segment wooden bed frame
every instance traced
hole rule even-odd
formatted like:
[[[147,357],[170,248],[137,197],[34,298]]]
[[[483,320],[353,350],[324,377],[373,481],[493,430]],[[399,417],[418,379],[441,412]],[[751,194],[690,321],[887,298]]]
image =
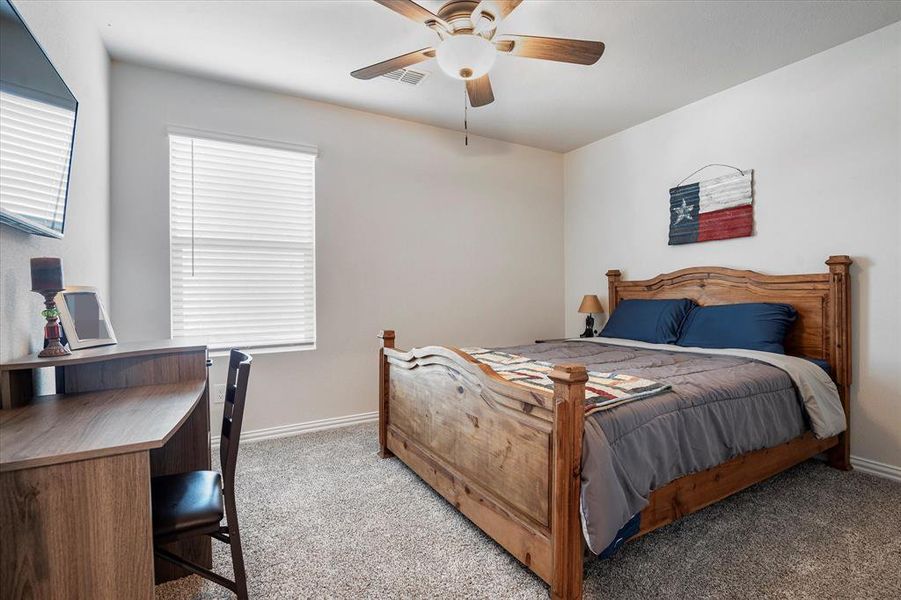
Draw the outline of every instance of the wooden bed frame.
[[[558,366],[550,375],[555,384],[554,393],[537,391],[507,381],[460,350],[433,345],[404,352],[394,348],[395,332],[381,331],[379,444],[382,458],[396,456],[498,543],[549,584],[552,599],[581,598],[583,570],[583,540],[579,513],[585,367],[577,365]],[[799,316],[786,341],[786,353],[829,361],[848,419],[851,376],[849,256],[832,256],[827,260],[828,273],[770,276],[751,271],[712,267],[688,268],[642,281],[623,280],[620,270],[608,270],[610,312],[620,300],[634,298],[691,298],[703,305],[755,302],[792,303]],[[832,438],[816,439],[810,432],[777,447],[746,453],[708,470],[684,476],[652,492],[649,505],[642,511],[639,537],[824,452],[835,469],[850,470],[848,432]]]

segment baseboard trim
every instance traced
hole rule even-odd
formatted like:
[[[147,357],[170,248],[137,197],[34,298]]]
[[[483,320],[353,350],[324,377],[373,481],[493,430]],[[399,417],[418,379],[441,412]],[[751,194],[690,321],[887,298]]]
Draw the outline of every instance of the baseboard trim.
[[[372,422],[378,420],[378,412],[367,412],[358,414],[293,424],[253,430],[246,430],[241,433],[241,442],[253,442],[294,436],[302,434],[350,426],[356,424]],[[218,448],[221,440],[217,436],[211,440],[211,448]]]
[[[901,467],[851,455],[851,463],[854,468],[859,471],[895,481],[901,482]]]

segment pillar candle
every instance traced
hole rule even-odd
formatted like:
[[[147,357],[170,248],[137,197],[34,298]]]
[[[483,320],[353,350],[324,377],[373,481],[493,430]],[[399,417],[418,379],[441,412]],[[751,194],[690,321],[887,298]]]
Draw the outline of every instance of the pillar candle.
[[[60,291],[64,289],[63,282],[62,262],[60,258],[54,257],[37,257],[31,259],[31,268],[32,290],[37,292],[50,291]]]

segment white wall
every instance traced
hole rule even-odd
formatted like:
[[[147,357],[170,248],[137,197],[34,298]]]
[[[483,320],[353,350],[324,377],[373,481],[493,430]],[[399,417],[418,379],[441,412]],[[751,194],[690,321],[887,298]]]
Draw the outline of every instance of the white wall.
[[[109,59],[95,28],[83,18],[76,3],[32,2],[16,1],[15,5],[79,102],[65,235],[62,240],[33,236],[4,225],[0,227],[0,362],[39,349],[42,339],[42,298],[31,291],[29,259],[36,256],[59,256],[63,258],[65,280],[67,284],[97,286],[108,300],[109,286]]]
[[[774,273],[825,272],[824,260],[831,254],[850,254],[853,259],[853,320],[852,455],[901,466],[901,251],[901,97],[899,93],[899,63],[901,59],[901,24],[895,24],[675,111],[565,155],[565,243],[567,332],[578,333],[582,320],[574,311],[582,294],[596,292],[606,299],[606,269],[621,268],[626,278],[644,278],[687,266],[720,265]],[[696,168],[715,161],[755,169],[755,235],[749,238],[667,247],[668,189]],[[708,178],[727,171],[706,171]]]
[[[318,145],[317,180],[317,254],[318,350],[255,356],[245,428],[256,429],[377,410],[377,333],[380,328],[396,328],[399,347],[429,344],[509,344],[563,333],[562,155],[472,136],[465,148],[462,134],[292,97],[116,62],[112,66],[112,320],[120,339],[156,339],[169,336],[167,125],[172,124],[247,136]],[[224,381],[224,359],[210,373],[214,380]]]

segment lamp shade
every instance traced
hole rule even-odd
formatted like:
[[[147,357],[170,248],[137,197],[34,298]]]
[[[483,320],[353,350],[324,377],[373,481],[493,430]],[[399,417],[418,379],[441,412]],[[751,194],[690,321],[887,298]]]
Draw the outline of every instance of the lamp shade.
[[[577,312],[582,313],[596,314],[605,312],[597,296],[598,295],[585,295]]]

